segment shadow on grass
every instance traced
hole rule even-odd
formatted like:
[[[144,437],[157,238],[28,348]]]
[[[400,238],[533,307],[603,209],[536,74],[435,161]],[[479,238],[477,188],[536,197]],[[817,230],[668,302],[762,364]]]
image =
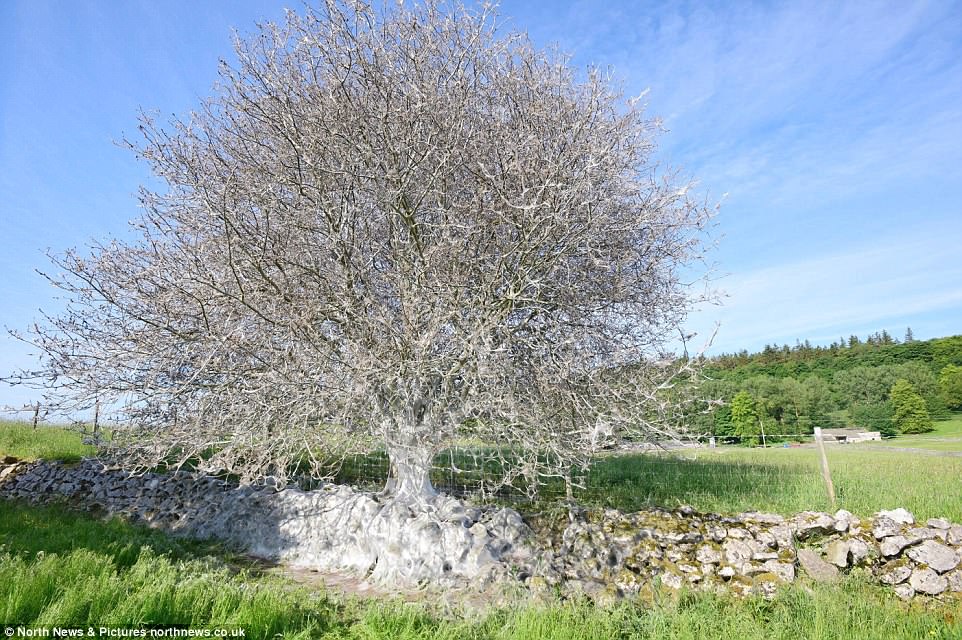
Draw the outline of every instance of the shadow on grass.
[[[149,548],[157,556],[167,555],[171,560],[207,559],[226,568],[248,570],[255,573],[267,566],[263,563],[232,553],[219,543],[172,536],[168,533],[129,523],[118,517],[99,518],[94,514],[73,510],[64,505],[35,505],[14,501],[0,500],[0,543],[6,552],[16,555],[33,556],[40,552],[64,555],[77,549],[87,549],[110,558],[118,568],[128,568],[134,565],[144,548]]]
[[[600,459],[586,471],[575,471],[574,476],[579,487],[575,489],[573,497],[584,506],[609,507],[630,511],[656,506],[672,508],[686,503],[702,511],[723,511],[770,510],[791,511],[829,508],[817,469],[800,462],[781,461],[771,464],[732,460],[716,456],[709,458],[690,458],[674,453],[646,454],[614,456]],[[436,459],[431,481],[439,491],[461,497],[475,497],[484,492],[482,488],[496,486],[502,470],[499,465],[461,453],[452,462],[444,453]],[[538,487],[537,496],[529,494],[527,486],[520,481],[485,494],[485,501],[513,506],[523,511],[539,510],[566,497],[565,484],[560,480],[549,480]],[[385,454],[372,454],[346,460],[335,481],[369,490],[380,490],[387,476],[389,463]]]

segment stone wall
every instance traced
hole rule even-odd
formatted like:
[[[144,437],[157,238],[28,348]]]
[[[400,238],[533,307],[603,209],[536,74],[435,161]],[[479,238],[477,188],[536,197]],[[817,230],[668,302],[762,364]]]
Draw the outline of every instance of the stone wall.
[[[703,514],[686,507],[671,511],[655,509],[627,514],[612,510],[562,512],[525,521],[514,510],[492,507],[476,508],[444,495],[418,509],[343,486],[327,485],[315,491],[234,486],[213,478],[185,474],[132,476],[89,459],[71,467],[54,462],[22,462],[7,458],[0,465],[0,496],[42,503],[62,501],[82,509],[101,511],[194,537],[220,539],[253,556],[326,571],[347,571],[381,584],[408,586],[426,583],[451,586],[518,580],[531,589],[585,594],[601,602],[635,595],[658,582],[668,587],[725,590],[740,594],[772,595],[779,586],[805,574],[813,579],[832,581],[854,567],[862,567],[902,597],[962,598],[962,526],[940,519],[917,523],[909,512],[898,508],[863,520],[843,510],[833,514],[804,512],[791,517],[759,513],[733,515]]]

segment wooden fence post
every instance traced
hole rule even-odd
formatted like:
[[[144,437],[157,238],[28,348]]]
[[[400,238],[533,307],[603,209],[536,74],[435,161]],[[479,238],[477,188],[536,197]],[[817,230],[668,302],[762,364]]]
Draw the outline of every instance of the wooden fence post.
[[[33,429],[37,429],[39,421],[40,403],[39,401],[35,405],[33,420]]]
[[[822,429],[819,427],[814,427],[814,434],[817,447],[820,457],[822,474],[826,487],[829,499],[834,510],[837,506],[835,492],[822,437]]]
[[[95,443],[99,443],[99,426],[100,404],[99,397],[95,403],[95,410],[93,428],[93,435]]]

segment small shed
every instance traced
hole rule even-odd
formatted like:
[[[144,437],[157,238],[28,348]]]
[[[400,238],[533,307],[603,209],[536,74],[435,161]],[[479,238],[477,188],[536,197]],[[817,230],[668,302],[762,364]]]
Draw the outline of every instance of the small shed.
[[[877,440],[881,440],[881,435],[879,431],[870,432],[852,428],[840,428],[836,429],[822,429],[823,438],[826,442],[853,443]]]

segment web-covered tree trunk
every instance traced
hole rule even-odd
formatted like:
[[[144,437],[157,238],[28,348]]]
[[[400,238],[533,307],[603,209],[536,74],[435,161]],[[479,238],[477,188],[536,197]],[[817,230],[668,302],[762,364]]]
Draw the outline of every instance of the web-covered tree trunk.
[[[430,449],[423,446],[410,445],[389,446],[388,453],[390,460],[390,469],[383,495],[404,503],[419,504],[431,501],[437,494],[431,482],[430,473],[433,455]]]

